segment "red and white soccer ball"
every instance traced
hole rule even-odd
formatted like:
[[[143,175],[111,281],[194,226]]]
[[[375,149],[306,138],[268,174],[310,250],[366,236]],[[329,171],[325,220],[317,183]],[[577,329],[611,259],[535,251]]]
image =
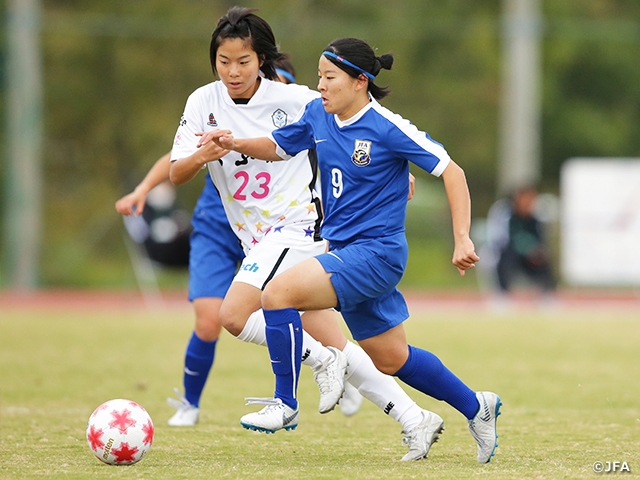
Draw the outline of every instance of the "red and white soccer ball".
[[[105,463],[113,465],[131,465],[141,460],[147,453],[152,445],[154,434],[154,428],[151,418],[145,409],[135,402],[124,399],[115,399],[106,402],[99,406],[92,414],[89,419],[86,432],[87,441],[92,451],[98,459]]]

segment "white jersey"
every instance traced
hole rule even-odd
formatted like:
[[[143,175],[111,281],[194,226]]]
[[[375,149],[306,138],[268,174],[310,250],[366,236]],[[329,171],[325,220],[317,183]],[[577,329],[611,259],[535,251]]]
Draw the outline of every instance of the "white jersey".
[[[319,225],[322,217],[319,196],[315,189],[317,166],[315,152],[302,151],[289,161],[266,162],[232,151],[221,159],[208,163],[209,172],[219,192],[229,222],[247,252],[269,233],[283,235],[296,241],[311,242],[320,240]],[[300,85],[279,83],[262,78],[258,89],[247,104],[235,104],[222,81],[215,81],[196,90],[188,99],[173,144],[171,160],[178,161],[193,154],[199,139],[195,134],[219,129],[229,129],[236,138],[264,137],[276,129],[293,122],[301,113],[308,102],[318,97],[319,93]]]

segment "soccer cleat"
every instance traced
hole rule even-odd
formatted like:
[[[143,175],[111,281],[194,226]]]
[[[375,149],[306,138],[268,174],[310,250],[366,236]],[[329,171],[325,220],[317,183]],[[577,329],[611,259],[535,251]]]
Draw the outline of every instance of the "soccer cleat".
[[[295,430],[298,424],[298,409],[294,410],[282,403],[281,399],[277,398],[245,398],[247,405],[258,404],[266,405],[261,411],[244,415],[240,421],[241,425],[246,429],[260,432],[273,433],[280,429],[291,430]]]
[[[476,395],[480,406],[477,415],[471,420],[469,420],[469,429],[472,435],[478,444],[477,451],[477,459],[478,463],[483,464],[488,463],[495,454],[495,450],[498,445],[497,439],[498,437],[496,428],[497,418],[501,413],[499,408],[502,404],[500,398],[497,394],[490,392],[477,392]]]
[[[354,415],[358,412],[362,405],[364,398],[359,392],[357,388],[352,385],[347,381],[345,384],[344,394],[343,395],[339,402],[340,411],[346,416],[350,416]]]
[[[319,413],[323,414],[333,410],[345,391],[345,375],[348,362],[345,354],[336,348],[332,347],[326,347],[333,353],[333,359],[329,359],[322,363],[313,373],[320,392]]]
[[[177,410],[175,414],[168,420],[168,425],[176,427],[194,426],[198,423],[199,417],[199,408],[189,403],[188,401],[176,387],[174,390],[179,399],[169,398],[167,400],[169,404]]]
[[[404,435],[402,443],[409,446],[409,452],[403,456],[402,461],[417,461],[426,458],[432,445],[437,442],[445,428],[443,419],[435,413],[426,410],[422,410],[423,419],[421,423],[409,432],[402,431]]]

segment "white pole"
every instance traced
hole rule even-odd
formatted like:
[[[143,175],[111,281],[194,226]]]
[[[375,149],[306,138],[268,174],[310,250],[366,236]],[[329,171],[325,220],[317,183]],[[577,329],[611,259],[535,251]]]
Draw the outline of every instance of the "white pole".
[[[39,0],[9,0],[7,4],[8,65],[7,74],[7,158],[5,232],[6,239],[4,256],[7,273],[6,277],[8,286],[20,290],[29,290],[38,286],[41,228],[41,199],[42,181],[41,164],[42,142],[42,91],[40,37],[41,5]]]
[[[540,78],[541,74],[540,57],[542,30],[542,20],[540,12],[540,0],[503,0],[502,48],[503,62],[502,106],[501,110],[499,144],[498,189],[500,194],[510,193],[513,189],[524,184],[535,183],[540,179],[541,161],[540,162],[541,112]]]

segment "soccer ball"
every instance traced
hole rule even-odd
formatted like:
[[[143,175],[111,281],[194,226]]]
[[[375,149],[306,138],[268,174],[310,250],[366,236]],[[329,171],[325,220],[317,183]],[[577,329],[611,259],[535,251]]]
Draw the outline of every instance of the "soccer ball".
[[[154,434],[154,427],[151,419],[146,410],[134,401],[123,399],[114,399],[106,402],[96,408],[90,417],[87,426],[86,435],[89,446],[97,458],[105,463],[113,465],[131,465],[141,460],[147,453],[152,445]]]

